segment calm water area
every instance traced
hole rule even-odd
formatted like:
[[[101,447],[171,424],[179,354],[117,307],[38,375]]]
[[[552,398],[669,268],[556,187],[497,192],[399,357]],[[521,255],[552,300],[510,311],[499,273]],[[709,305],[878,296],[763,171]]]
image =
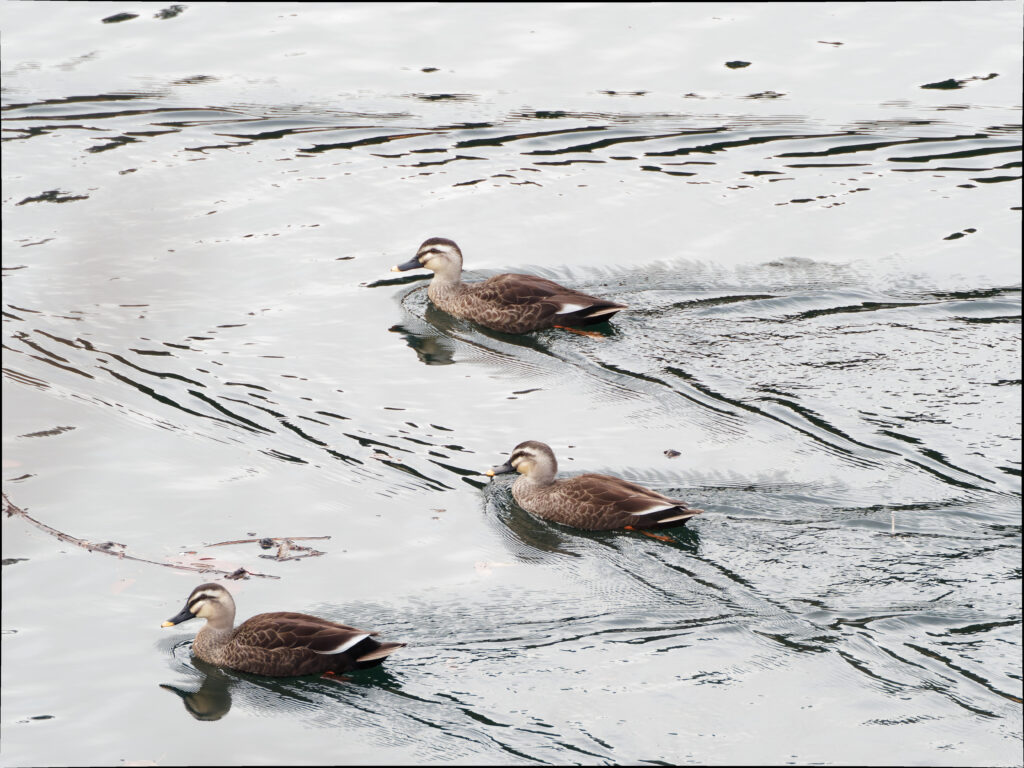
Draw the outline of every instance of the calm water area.
[[[2,3],[3,365],[3,491],[12,503],[52,529],[153,563],[86,550],[19,515],[3,517],[2,766],[376,763],[1021,765],[1021,3],[497,4]],[[382,666],[339,683],[314,677],[270,679],[207,666],[190,655],[199,621],[161,630],[196,585],[216,578],[234,593],[240,620],[263,611],[302,610],[408,643]],[[432,235],[460,243],[468,279],[526,271],[629,306],[592,338],[555,330],[510,337],[446,315],[428,304],[425,273],[390,273]],[[666,542],[628,532],[586,533],[536,519],[513,503],[507,479],[482,474],[529,438],[551,444],[565,474],[593,471],[623,476],[707,510]],[[302,542],[324,554],[277,562],[255,543],[211,544],[264,537],[330,537]],[[161,565],[187,563],[266,574],[233,581]]]

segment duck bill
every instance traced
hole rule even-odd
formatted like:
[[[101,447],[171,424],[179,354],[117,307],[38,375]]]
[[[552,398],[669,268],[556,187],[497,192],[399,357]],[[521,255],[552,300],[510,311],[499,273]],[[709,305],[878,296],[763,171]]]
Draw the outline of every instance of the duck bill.
[[[506,474],[515,472],[515,470],[511,463],[506,462],[505,464],[488,469],[485,474],[490,477],[502,474]]]
[[[165,628],[176,625],[194,618],[196,617],[189,611],[187,604],[178,614],[164,622],[161,626]]]
[[[423,268],[423,265],[419,261],[417,257],[414,257],[407,262],[392,267],[390,271],[396,272],[400,272],[415,269]]]

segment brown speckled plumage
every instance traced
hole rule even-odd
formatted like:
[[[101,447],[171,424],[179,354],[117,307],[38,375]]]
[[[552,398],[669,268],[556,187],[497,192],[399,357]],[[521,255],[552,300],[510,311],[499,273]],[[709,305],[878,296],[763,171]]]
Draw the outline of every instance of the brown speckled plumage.
[[[453,316],[470,320],[492,329],[508,333],[522,333],[558,326],[579,327],[606,321],[625,306],[576,291],[541,277],[522,274],[502,274],[478,283],[461,282],[462,255],[458,246],[451,240],[434,237],[423,242],[413,259],[392,269],[399,271],[421,268],[431,269],[435,274],[428,288],[428,296],[435,306]]]
[[[206,583],[194,589],[181,612],[163,624],[169,626],[194,618],[206,618],[207,622],[196,636],[193,646],[194,655],[209,663],[265,676],[297,676],[329,672],[340,673],[380,665],[385,657],[406,644],[397,642],[382,643],[372,638],[378,634],[301,613],[281,612],[259,614],[233,628],[235,609],[233,599],[224,587],[215,583]]]
[[[550,447],[538,441],[527,441],[515,447],[508,463],[490,470],[488,474],[501,474],[515,471],[521,473],[512,486],[513,497],[522,508],[540,517],[566,525],[588,530],[607,530],[631,527],[637,529],[654,529],[683,525],[691,518],[704,511],[689,506],[682,500],[674,499],[631,482],[607,475],[586,474],[561,480],[556,479],[557,462]]]

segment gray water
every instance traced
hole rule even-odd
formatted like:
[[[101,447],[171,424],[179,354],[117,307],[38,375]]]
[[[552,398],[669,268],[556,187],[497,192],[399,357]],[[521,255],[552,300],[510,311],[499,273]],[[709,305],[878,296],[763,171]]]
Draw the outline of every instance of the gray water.
[[[91,765],[418,763],[644,763],[1021,765],[1020,222],[1021,2],[1000,3],[552,5],[3,4],[3,492],[36,519],[79,539],[120,542],[136,557],[276,575],[229,582],[242,618],[267,610],[299,610],[372,629],[409,646],[348,682],[257,678],[192,660],[196,622],[161,630],[203,576],[83,550],[12,516],[3,520],[2,764]],[[389,273],[431,235],[458,241],[471,280],[511,270],[537,274],[628,305],[595,339],[553,330],[513,338],[452,319],[429,306],[422,276]],[[534,519],[481,473],[526,438],[551,443],[565,472],[610,472],[684,498],[707,512],[664,542],[633,533],[584,533]],[[207,548],[211,542],[260,537],[317,536],[322,556],[276,563],[253,543]]]

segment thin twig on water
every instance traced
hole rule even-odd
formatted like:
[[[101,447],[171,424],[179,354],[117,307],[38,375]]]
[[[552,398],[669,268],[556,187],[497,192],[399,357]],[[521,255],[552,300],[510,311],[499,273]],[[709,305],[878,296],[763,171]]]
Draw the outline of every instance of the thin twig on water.
[[[270,541],[276,544],[285,541],[320,540],[331,539],[330,535],[324,536],[309,536],[299,537],[295,536],[285,537],[267,537],[226,541],[209,544],[203,545],[209,547],[251,543],[260,543],[264,541]]]
[[[126,545],[114,542],[104,542],[97,544],[64,533],[34,518],[9,500],[6,493],[2,493],[3,511],[8,517],[18,516],[23,518],[33,525],[64,542],[70,543],[92,552],[99,552],[115,556],[121,559],[127,559],[180,570],[203,573],[218,573],[229,579],[241,579],[253,576],[277,579],[281,577],[274,575],[249,571],[244,568],[239,568],[234,571],[230,571],[204,566],[171,563],[151,560],[126,554]]]

